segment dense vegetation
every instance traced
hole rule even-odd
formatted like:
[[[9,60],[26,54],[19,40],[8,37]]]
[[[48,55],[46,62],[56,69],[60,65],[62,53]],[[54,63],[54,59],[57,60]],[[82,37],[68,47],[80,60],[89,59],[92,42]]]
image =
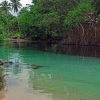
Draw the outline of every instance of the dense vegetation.
[[[33,0],[32,4],[30,5],[25,6],[27,7],[21,8],[21,7],[20,0],[11,0],[11,2],[7,2],[6,0],[5,1],[1,3],[0,12],[0,38],[11,37],[21,37],[38,40],[45,40],[47,39],[49,41],[58,39],[56,40],[58,40],[62,39],[62,43],[73,44],[95,44],[100,42],[100,34],[99,36],[100,30],[100,1],[98,0]],[[17,16],[13,16],[11,13],[11,9],[12,10],[16,13]],[[19,12],[20,7],[21,9]]]

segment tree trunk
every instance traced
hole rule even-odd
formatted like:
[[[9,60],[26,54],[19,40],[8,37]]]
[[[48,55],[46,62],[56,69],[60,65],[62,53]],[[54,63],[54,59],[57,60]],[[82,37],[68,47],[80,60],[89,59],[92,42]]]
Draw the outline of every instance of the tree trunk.
[[[85,30],[82,24],[80,24],[82,31],[82,44],[85,44]]]

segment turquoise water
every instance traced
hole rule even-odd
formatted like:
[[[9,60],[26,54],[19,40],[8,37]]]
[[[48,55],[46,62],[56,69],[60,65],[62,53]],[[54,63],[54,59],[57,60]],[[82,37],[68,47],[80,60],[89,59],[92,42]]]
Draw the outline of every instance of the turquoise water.
[[[18,66],[14,66],[4,67],[4,74],[6,74],[5,79],[5,88],[2,90],[7,92],[3,92],[4,96],[0,100],[12,100],[14,99],[11,95],[15,95],[16,99],[13,100],[17,100],[28,100],[24,98],[29,98],[29,100],[34,100],[29,94],[34,95],[38,90],[38,97],[36,94],[35,100],[42,100],[40,95],[41,95],[47,97],[44,99],[43,97],[43,100],[100,100],[100,58],[92,57],[86,57],[70,55],[57,53],[50,52],[34,48],[29,46],[25,46],[25,44],[22,46],[18,46],[19,44],[17,46],[13,43],[14,44],[5,44],[0,46],[0,59],[16,62],[20,65]],[[32,64],[39,65],[43,66],[37,69],[33,69],[30,65]],[[25,95],[28,97],[20,97],[18,96],[19,90],[22,91],[23,95]],[[15,91],[15,94],[12,93]],[[40,98],[36,98],[39,97],[40,96]]]

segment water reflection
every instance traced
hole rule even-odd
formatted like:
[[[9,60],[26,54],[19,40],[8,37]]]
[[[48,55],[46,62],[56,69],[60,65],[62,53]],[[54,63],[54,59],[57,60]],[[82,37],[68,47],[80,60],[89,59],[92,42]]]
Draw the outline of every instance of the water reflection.
[[[4,98],[0,99],[1,100],[26,100],[30,99],[28,100],[33,100],[33,98],[36,100],[52,100],[50,95],[49,95],[45,93],[41,93],[32,88],[32,84],[30,82],[30,77],[29,79],[30,71],[31,71],[33,70],[29,68],[26,66],[22,66],[22,65],[18,67],[13,66],[7,67],[4,68],[5,75],[6,73],[5,79],[6,83],[5,88],[6,91],[4,93]]]
[[[29,43],[25,42],[27,43],[20,42],[22,43],[18,42],[20,43],[16,42],[9,42],[7,43],[9,44],[5,43],[6,45],[10,44],[8,45],[14,48],[18,48],[16,49],[21,48],[33,49],[37,50],[51,52],[57,53],[60,54],[58,53],[62,54],[66,54],[80,56],[85,56],[96,57],[100,57],[100,51],[99,53],[100,49],[100,46],[83,46],[71,45],[67,45],[53,44],[39,44]]]
[[[30,82],[30,77],[29,79],[30,71],[32,71],[32,69],[26,64],[25,59],[29,59],[28,56],[27,58],[28,54],[29,53],[25,51],[25,52],[21,49],[16,48],[18,49],[15,49],[10,47],[5,45],[0,47],[0,50],[2,53],[0,56],[3,60],[6,60],[14,62],[14,64],[9,66],[2,66],[3,68],[3,72],[5,76],[4,78],[5,80],[5,85],[3,90],[3,83],[2,86],[1,85],[2,89],[1,91],[0,89],[0,100],[26,100],[30,99],[28,100],[33,100],[33,97],[36,100],[52,100],[52,96],[46,93],[41,93],[38,91],[34,91],[36,90],[32,88],[32,84]],[[28,64],[32,63],[28,61]],[[17,64],[18,66],[15,65]],[[25,54],[26,52],[27,54]],[[29,58],[31,59],[33,58]]]
[[[92,56],[99,57],[99,47],[90,47],[66,46],[62,46],[54,44],[40,44],[20,43],[16,43],[10,42],[7,44],[3,44],[0,48],[0,53],[1,51],[0,58],[1,58],[5,60],[12,61],[17,65],[8,66],[4,66],[4,71],[2,72],[6,75],[4,79],[6,84],[4,85],[3,83],[4,88],[0,93],[1,98],[0,99],[1,100],[21,100],[19,99],[26,100],[33,100],[33,98],[36,100],[87,100],[100,100],[100,85],[99,87],[100,81],[100,77],[99,79],[100,73],[100,59],[92,58],[90,58],[70,56],[68,55],[73,55]],[[35,70],[30,67],[31,64],[36,64],[44,66],[44,67]],[[61,55],[63,54],[68,54],[66,55]]]
[[[4,78],[5,76],[2,68],[0,66],[0,100],[2,100],[4,98],[5,94],[5,82]]]
[[[4,69],[0,68],[0,91],[3,87],[4,89],[4,76],[5,76],[3,72],[3,70]]]

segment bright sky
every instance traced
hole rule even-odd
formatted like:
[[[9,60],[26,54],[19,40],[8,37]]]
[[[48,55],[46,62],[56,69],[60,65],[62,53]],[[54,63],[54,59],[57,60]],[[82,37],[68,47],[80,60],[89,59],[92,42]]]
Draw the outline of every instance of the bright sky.
[[[21,0],[21,4],[24,6],[27,4],[31,4],[32,0]],[[0,0],[0,2],[4,1],[5,0]],[[9,1],[11,0],[7,0]]]

